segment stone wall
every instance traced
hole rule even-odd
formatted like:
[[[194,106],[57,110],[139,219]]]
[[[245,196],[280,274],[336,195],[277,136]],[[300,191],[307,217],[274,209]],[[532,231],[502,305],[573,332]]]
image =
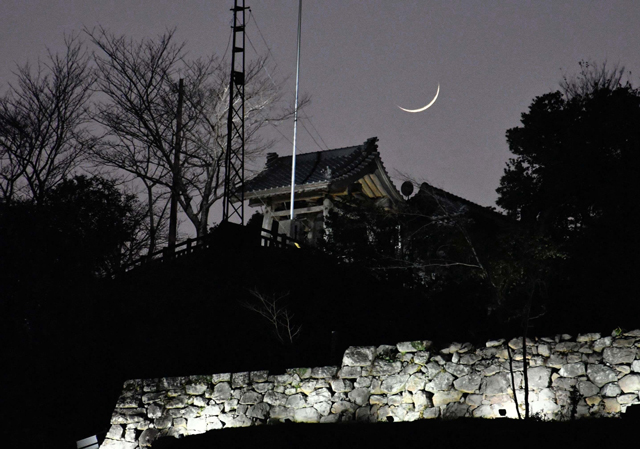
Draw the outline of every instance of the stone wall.
[[[147,447],[157,438],[165,436],[181,437],[218,429],[280,422],[331,423],[354,420],[369,421],[412,421],[420,419],[470,417],[487,418],[517,418],[516,398],[522,414],[524,407],[522,339],[496,340],[477,348],[467,343],[455,343],[443,348],[436,348],[428,341],[403,342],[393,346],[349,347],[340,366],[289,369],[283,374],[270,375],[267,371],[258,371],[197,376],[126,381],[111,420],[111,427],[101,447],[129,449]],[[527,340],[527,348],[530,414],[547,420],[564,420],[583,417],[619,416],[630,405],[640,403],[640,329],[629,332],[616,332],[604,337],[597,333],[581,334],[575,339],[568,335]]]

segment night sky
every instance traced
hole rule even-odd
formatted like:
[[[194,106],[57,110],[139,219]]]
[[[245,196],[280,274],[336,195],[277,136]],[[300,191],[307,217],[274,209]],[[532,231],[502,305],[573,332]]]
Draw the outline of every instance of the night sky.
[[[577,1],[374,1],[324,0],[303,2],[301,90],[313,97],[306,113],[329,148],[357,145],[376,135],[384,163],[392,177],[404,173],[486,206],[494,204],[498,182],[509,154],[504,131],[519,124],[520,117],[534,97],[556,89],[563,73],[574,74],[581,59],[624,65],[631,73],[631,81],[637,85],[640,72],[640,4],[637,0]],[[177,40],[185,40],[191,55],[223,54],[229,38],[232,0],[198,1],[131,0],[127,1],[61,0],[57,1],[3,0],[0,4],[0,86],[4,89],[16,65],[45,56],[47,46],[55,52],[62,49],[63,34],[101,25],[116,33],[126,33],[135,38],[158,35],[168,28],[177,27]],[[271,49],[275,65],[274,76],[290,76],[286,94],[292,103],[294,94],[297,11],[298,0],[246,1],[253,13],[246,34],[260,54],[268,53],[258,29]],[[299,127],[299,148],[302,153],[327,148],[303,115],[303,122],[321,146],[317,146],[303,127]],[[440,83],[440,94],[436,103],[424,113],[409,114],[396,107],[417,108],[429,103]],[[273,150],[288,155],[292,146],[283,138]],[[278,129],[291,140],[293,123]],[[248,42],[248,58],[256,55]]]

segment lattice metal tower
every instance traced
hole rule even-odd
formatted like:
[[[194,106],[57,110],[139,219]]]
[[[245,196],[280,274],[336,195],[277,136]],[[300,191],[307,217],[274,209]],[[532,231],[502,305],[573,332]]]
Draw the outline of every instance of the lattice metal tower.
[[[250,8],[244,6],[244,0],[234,0],[233,19],[231,70],[229,89],[229,103],[227,129],[227,149],[225,159],[225,173],[223,207],[223,221],[228,221],[236,216],[239,220],[240,224],[244,224],[244,174],[245,138],[244,133],[245,69],[245,11]]]

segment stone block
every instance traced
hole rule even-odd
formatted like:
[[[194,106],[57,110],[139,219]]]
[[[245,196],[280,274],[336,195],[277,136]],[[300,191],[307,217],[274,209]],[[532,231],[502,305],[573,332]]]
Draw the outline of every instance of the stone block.
[[[527,375],[528,379],[529,388],[539,389],[540,388],[545,388],[549,386],[551,371],[548,367],[539,366],[528,369]]]
[[[186,418],[192,418],[200,415],[201,413],[200,408],[192,406],[189,406],[185,408],[180,410],[182,412],[182,416]]]
[[[185,387],[186,393],[189,395],[199,395],[203,394],[206,390],[207,389],[207,385],[203,384],[187,384]]]
[[[602,400],[602,397],[598,395],[593,395],[595,396],[587,397],[585,399],[585,403],[586,401],[587,405],[592,406],[598,405]]]
[[[158,388],[164,390],[173,390],[171,389],[181,390],[188,379],[187,377],[170,377],[166,378],[161,378],[158,383]]]
[[[445,365],[445,370],[450,373],[457,377],[467,376],[472,370],[472,368],[466,365],[456,364],[458,363],[446,362]]]
[[[331,402],[318,402],[320,403],[316,403],[312,406],[323,416],[327,416],[330,412],[332,406]]]
[[[331,413],[335,414],[348,413],[354,413],[358,406],[352,402],[344,401],[340,401],[333,404],[331,409]]]
[[[376,354],[376,348],[372,346],[362,346],[358,347],[351,347],[347,348],[343,357],[342,365],[343,367],[348,366],[368,366],[372,364]]]
[[[449,391],[439,391],[435,393],[432,399],[434,406],[442,406],[454,402],[458,402],[462,396],[462,392],[455,390]]]
[[[316,390],[309,394],[306,400],[308,405],[314,405],[321,402],[331,401],[331,394],[329,390],[325,388],[320,389]]]
[[[173,420],[170,416],[164,415],[166,416],[162,416],[154,421],[155,428],[160,429],[166,429],[171,427],[173,422]]]
[[[330,424],[339,422],[340,418],[340,416],[339,415],[329,414],[330,415],[324,416],[320,419],[320,423],[325,424]]]
[[[219,374],[215,374],[211,376],[212,378],[212,383],[215,384],[222,382],[230,382],[231,380],[231,373],[223,373]]]
[[[108,449],[138,449],[138,442],[128,442],[120,440],[105,439],[100,447]]]
[[[424,373],[416,373],[411,375],[407,383],[406,387],[407,391],[414,392],[424,389],[426,383],[426,379]]]
[[[275,385],[280,386],[284,386],[289,385],[292,381],[292,376],[288,374],[279,374],[281,375],[270,376],[269,375],[270,381],[274,382]]]
[[[152,428],[143,431],[138,440],[138,445],[139,443],[140,448],[152,447],[153,442],[157,439],[159,435],[159,430]]]
[[[482,357],[476,354],[471,353],[460,355],[460,359],[458,363],[462,365],[475,365]]]
[[[254,383],[253,386],[254,390],[261,394],[265,394],[266,392],[271,391],[274,389],[274,384],[270,382],[261,382],[259,383]]]
[[[428,407],[432,406],[431,400],[429,399],[424,391],[419,391],[413,394],[412,398],[414,405],[416,411],[421,411]]]
[[[250,376],[249,372],[240,372],[238,373],[234,373],[232,374],[231,385],[234,389],[244,387],[248,385],[250,381],[249,375]]]
[[[433,407],[425,409],[422,413],[423,420],[424,419],[437,419],[440,415],[440,408],[438,407]]]
[[[317,384],[317,380],[306,380],[300,384],[299,390],[308,395],[309,394],[313,391],[315,390]]]
[[[223,414],[218,417],[224,424],[224,428],[230,428],[247,427],[252,425],[252,420],[246,416],[242,415]]]
[[[147,416],[152,419],[158,418],[161,416],[164,409],[161,405],[157,404],[152,404],[148,406],[147,411]]]
[[[401,370],[402,374],[408,374],[410,375],[415,373],[421,370],[421,366],[416,364],[410,363]]]
[[[559,369],[563,366],[562,365],[566,364],[566,356],[553,353],[546,362],[546,366]]]
[[[630,393],[628,394],[624,394],[617,397],[618,401],[621,405],[635,404],[639,403],[638,400],[638,395],[634,393]]]
[[[540,416],[544,418],[549,419],[556,413],[560,411],[560,406],[552,401],[537,401],[530,403],[530,411],[531,415],[536,416]]]
[[[629,393],[636,392],[640,391],[640,374],[628,374],[619,380],[619,385],[621,389],[624,393]]]
[[[550,350],[549,345],[547,344],[539,344],[538,347],[538,354],[544,357],[549,357],[551,353]]]
[[[612,414],[616,414],[620,413],[621,409],[620,404],[617,400],[616,398],[604,398],[603,401],[605,405],[605,413]]]
[[[118,440],[122,438],[124,433],[124,428],[120,425],[115,424],[117,425],[111,425],[108,432],[107,433],[106,438],[116,440]]]
[[[140,400],[137,395],[130,394],[126,394],[119,397],[115,407],[118,408],[137,408],[140,404],[139,405]]]
[[[499,339],[497,340],[491,340],[489,341],[485,344],[487,348],[490,348],[500,346],[505,342],[505,339]]]
[[[227,382],[221,382],[216,384],[212,395],[212,399],[218,402],[228,400],[231,396],[231,385]]]
[[[338,375],[338,377],[346,379],[357,378],[361,376],[362,372],[362,368],[358,366],[344,366],[339,370]]]
[[[613,341],[612,346],[615,347],[633,347],[636,341],[636,338],[618,338]]]
[[[493,365],[486,366],[486,367],[482,369],[482,374],[485,376],[491,376],[498,373],[502,371],[502,366],[497,364],[493,364]]]
[[[577,378],[568,378],[556,377],[552,382],[552,386],[557,389],[566,390],[570,390],[577,384],[578,380]]]
[[[472,416],[476,418],[480,418],[491,419],[499,417],[499,413],[496,413],[496,409],[490,405],[480,405],[472,411]]]
[[[440,365],[434,361],[431,361],[421,369],[427,376],[429,380],[433,379],[437,375],[441,373],[442,369]]]
[[[428,362],[430,354],[428,351],[419,351],[413,354],[413,362],[420,365],[424,365]]]
[[[407,382],[410,376],[408,375],[393,375],[386,378],[382,383],[380,388],[384,393],[391,394],[395,394],[404,390]]]
[[[111,418],[111,424],[123,424],[121,425],[136,424],[145,421],[146,410],[141,408],[139,409],[129,409],[136,413],[126,413],[114,412]]]
[[[251,391],[247,391],[249,392],[244,393],[240,399],[239,402],[240,404],[244,404],[248,405],[255,404],[262,402],[263,397],[264,396],[256,392]]]
[[[265,403],[276,406],[281,406],[285,405],[289,396],[281,393],[270,391],[265,394],[263,400]]]
[[[604,361],[610,364],[616,365],[619,364],[630,364],[634,361],[636,354],[636,348],[622,348],[608,347],[604,349],[603,356]]]
[[[589,381],[578,381],[577,386],[579,392],[581,396],[586,397],[594,396],[600,392],[600,388],[593,383]]]
[[[393,362],[389,362],[385,360],[376,359],[373,364],[372,368],[371,373],[374,376],[388,375],[395,374],[400,372],[402,368],[402,363],[398,361]]]
[[[577,342],[590,342],[595,341],[601,338],[601,334],[599,333],[587,333],[583,334],[578,334],[578,335],[576,339]]]
[[[616,397],[623,391],[617,383],[609,383],[601,388],[600,392],[602,396],[607,397]]]
[[[559,372],[560,376],[565,377],[576,377],[581,376],[586,374],[585,364],[581,362],[576,363],[569,363],[562,366]]]
[[[369,403],[372,405],[383,405],[387,404],[387,396],[385,395],[371,395],[369,398]]]
[[[469,411],[469,407],[467,404],[456,402],[450,402],[445,408],[442,415],[443,419],[455,419],[464,417],[468,415]]]
[[[269,413],[270,408],[268,404],[262,402],[253,405],[248,408],[246,415],[251,418],[261,419],[266,419]]]
[[[206,429],[207,431],[221,429],[223,426],[223,424],[218,417],[211,416],[206,418]]]
[[[611,336],[607,336],[599,339],[594,342],[593,347],[594,351],[598,352],[602,352],[606,347],[610,347],[612,344],[613,340]]]
[[[271,418],[281,420],[290,418],[294,410],[286,407],[278,406],[272,406],[270,410],[270,416]]]
[[[481,388],[481,392],[487,395],[494,395],[498,394],[505,393],[511,388],[511,385],[509,377],[507,373],[500,373],[493,376],[486,377]]]
[[[307,405],[305,398],[303,395],[298,393],[289,397],[286,402],[286,406],[290,408],[297,409],[306,407]]]
[[[330,380],[331,389],[335,392],[348,392],[352,390],[353,388],[353,384],[348,380],[343,379],[339,378],[334,379]],[[369,385],[370,383],[370,378],[369,380]]]
[[[425,390],[432,392],[441,391],[450,389],[452,385],[455,378],[453,375],[447,372],[441,372],[435,376],[432,381],[428,382],[425,386]]]
[[[205,433],[207,429],[207,425],[205,417],[197,417],[195,418],[191,418],[187,420],[187,425],[186,425],[188,433],[192,435],[198,434]]]
[[[202,412],[203,415],[208,416],[215,416],[219,415],[222,411],[222,406],[218,404],[213,404],[206,406]]]
[[[355,416],[355,420],[357,421],[364,422],[370,422],[376,420],[374,419],[376,418],[371,416],[371,408],[372,407],[364,405],[366,406],[362,406],[356,410]]]
[[[587,368],[587,375],[590,381],[594,383],[596,386],[601,387],[608,383],[617,381],[617,376],[615,372],[611,369],[603,365],[599,364],[589,364]]]
[[[472,373],[468,375],[455,380],[453,383],[455,389],[460,391],[464,393],[474,393],[478,391],[483,379],[482,375],[478,373]]]
[[[336,375],[337,371],[338,371],[338,367],[334,366],[326,366],[322,367],[311,368],[311,377],[315,378],[324,379],[330,378]]]
[[[623,375],[629,374],[631,371],[630,367],[627,365],[614,365],[614,367],[618,373],[620,373]],[[621,377],[620,375],[617,376]]]
[[[269,375],[269,371],[265,370],[261,370],[259,371],[254,371],[250,372],[250,378],[251,382],[267,382]]]

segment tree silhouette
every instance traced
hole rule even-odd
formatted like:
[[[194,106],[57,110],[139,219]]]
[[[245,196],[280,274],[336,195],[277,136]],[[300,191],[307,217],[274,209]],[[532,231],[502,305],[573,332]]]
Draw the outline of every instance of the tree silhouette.
[[[66,52],[62,56],[49,52],[46,62],[39,62],[35,68],[27,64],[17,68],[17,83],[9,86],[8,93],[0,99],[0,199],[7,201],[14,199],[32,199],[40,202],[53,187],[72,174],[85,158],[95,140],[86,127],[89,118],[87,112],[94,77],[88,66],[89,59],[77,35],[65,36]]]

